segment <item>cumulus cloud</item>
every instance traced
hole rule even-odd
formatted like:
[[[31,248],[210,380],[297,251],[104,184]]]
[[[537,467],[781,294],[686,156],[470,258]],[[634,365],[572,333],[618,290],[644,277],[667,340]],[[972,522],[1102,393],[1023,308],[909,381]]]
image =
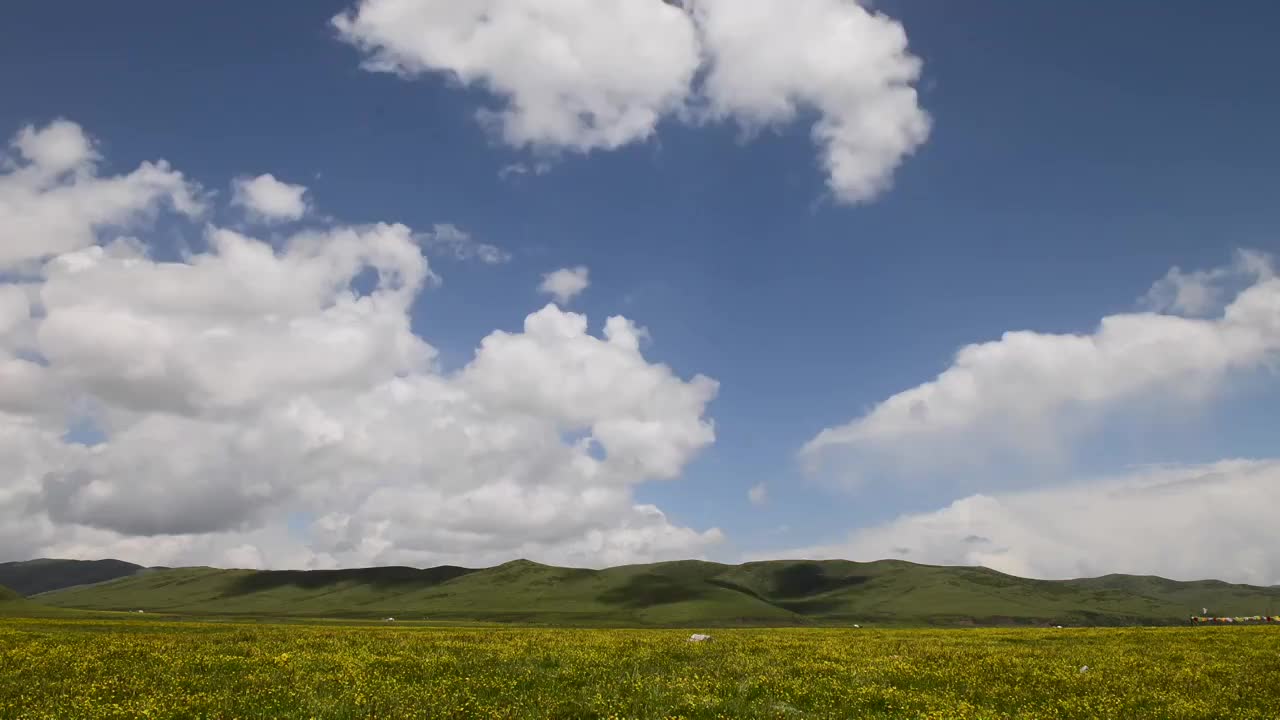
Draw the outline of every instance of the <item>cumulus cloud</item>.
[[[91,226],[88,240],[71,243],[52,235],[23,256],[41,262],[33,280],[0,283],[0,554],[6,559],[46,555],[77,557],[114,555],[149,563],[199,563],[283,567],[330,567],[376,564],[486,564],[523,556],[550,562],[593,565],[701,555],[721,540],[721,532],[675,526],[659,508],[635,502],[632,491],[640,484],[677,477],[689,461],[714,441],[714,426],[705,414],[718,385],[703,375],[685,379],[640,353],[640,329],[624,317],[611,317],[593,334],[586,317],[550,305],[529,315],[520,332],[494,332],[483,340],[470,364],[450,373],[438,369],[435,349],[411,328],[409,310],[433,275],[420,234],[401,224],[302,228],[270,242],[228,228],[208,227],[206,250],[173,262],[153,258],[145,241],[110,236]],[[71,423],[88,423],[102,438],[84,446],[64,437]],[[32,151],[50,166],[73,164],[77,151]]]
[[[304,197],[307,190],[306,186],[284,183],[269,173],[250,178],[244,177],[235,179],[232,184],[233,195],[232,203],[245,209],[254,219],[264,222],[274,222],[297,221],[307,212],[307,203]]]
[[[584,151],[615,148],[651,135],[661,117],[681,107],[700,59],[694,26],[682,10],[657,0],[485,0],[463,3],[444,0],[364,0],[353,10],[332,19],[341,37],[366,52],[365,69],[409,76],[440,72],[461,83],[486,88],[500,99],[499,109],[481,111],[480,118],[495,125],[508,145]]]
[[[869,201],[889,186],[894,169],[927,138],[931,125],[913,86],[920,76],[922,62],[908,51],[906,33],[901,24],[852,0],[687,0],[682,3],[659,0],[491,0],[460,4],[444,0],[365,0],[332,21],[343,39],[364,51],[366,69],[409,76],[440,73],[465,85],[485,88],[498,99],[498,109],[481,111],[480,118],[496,126],[506,144],[549,152],[611,149],[650,138],[664,118],[700,122],[710,119],[732,121],[752,130],[791,123],[802,111],[816,111],[818,119],[811,130],[834,197],[845,204]],[[511,174],[528,168],[514,164]]]
[[[747,498],[752,505],[759,506],[763,506],[767,501],[767,489],[764,483],[758,483],[747,490]]]
[[[148,219],[165,206],[191,217],[203,211],[197,188],[163,161],[144,162],[127,175],[99,176],[98,171],[99,156],[95,144],[76,123],[58,119],[42,127],[26,126],[10,142],[10,156],[0,156],[0,267],[0,271],[26,270],[44,258],[93,245],[99,231],[109,228],[123,228]]]
[[[1052,579],[1092,577],[1110,573],[1154,574],[1182,580],[1213,578],[1263,585],[1280,584],[1280,556],[1274,551],[1280,540],[1280,523],[1275,522],[1274,509],[1280,501],[1280,460],[1229,460],[1206,465],[1139,468],[1120,476],[1013,493],[972,495],[933,512],[905,515],[884,524],[855,531],[842,543],[777,552],[770,557],[843,558],[863,561],[894,557],[925,563],[984,566],[1018,576]]]
[[[422,234],[422,239],[429,251],[438,256],[447,256],[457,260],[477,260],[484,264],[500,264],[510,261],[511,255],[497,246],[476,241],[471,234],[452,224],[444,223],[435,225],[432,231]]]
[[[1258,254],[1244,254],[1252,282],[1211,318],[1194,318],[1148,312],[1106,316],[1093,333],[1077,335],[1051,334],[1028,331],[1007,332],[998,340],[966,346],[958,352],[950,368],[931,381],[892,396],[852,422],[823,430],[801,450],[808,462],[846,461],[855,471],[887,461],[901,467],[954,463],[957,459],[988,460],[997,454],[1034,455],[1059,450],[1078,432],[1096,425],[1110,413],[1142,402],[1185,403],[1207,400],[1232,374],[1271,367],[1280,352],[1280,280],[1270,271],[1270,261]]]
[[[925,141],[930,129],[930,117],[921,109],[913,84],[920,77],[921,61],[907,51],[907,34],[899,22],[847,0],[689,0],[708,56],[708,71],[702,90],[712,116],[735,120],[750,129],[791,122],[803,108],[816,110],[820,116],[812,130],[833,195],[843,203],[868,201],[887,188],[899,163]]]
[[[539,287],[539,291],[550,295],[560,304],[566,304],[579,294],[587,289],[589,285],[589,269],[584,266],[578,266],[571,268],[562,268],[549,273],[545,274]]]

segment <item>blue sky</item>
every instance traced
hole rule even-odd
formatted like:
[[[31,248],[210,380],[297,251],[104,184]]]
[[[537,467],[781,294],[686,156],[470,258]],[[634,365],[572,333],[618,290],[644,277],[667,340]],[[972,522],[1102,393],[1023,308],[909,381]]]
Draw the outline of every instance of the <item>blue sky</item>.
[[[417,295],[410,311],[413,330],[433,345],[446,371],[467,366],[481,340],[496,329],[519,332],[525,317],[548,302],[536,289],[543,274],[562,267],[589,266],[590,287],[571,303],[597,331],[608,315],[622,314],[650,331],[643,355],[686,379],[700,373],[720,382],[705,414],[715,422],[715,439],[669,479],[634,483],[634,498],[660,507],[675,525],[723,530],[724,540],[705,553],[719,559],[838,546],[850,532],[941,508],[968,496],[1028,487],[1010,476],[1033,474],[1046,486],[1061,487],[1155,462],[1194,468],[1232,458],[1265,460],[1273,454],[1276,384],[1262,365],[1222,376],[1191,405],[1126,398],[1048,459],[952,464],[906,473],[879,463],[855,486],[806,469],[797,453],[820,431],[861,418],[886,399],[936,378],[965,344],[998,340],[1007,330],[1092,334],[1104,316],[1136,312],[1147,290],[1174,266],[1189,271],[1229,266],[1238,248],[1273,253],[1279,244],[1280,93],[1273,90],[1280,54],[1271,34],[1280,12],[1268,3],[1149,2],[1094,6],[1060,3],[875,3],[902,26],[923,69],[914,86],[932,124],[928,137],[891,172],[892,185],[868,201],[850,204],[833,197],[810,134],[815,109],[750,135],[731,122],[689,122],[667,115],[650,136],[612,149],[544,154],[513,146],[476,120],[477,109],[503,107],[501,95],[430,72],[410,77],[361,69],[366,53],[339,38],[329,19],[356,7],[355,2],[78,5],[23,3],[9,9],[0,37],[0,133],[68,118],[97,140],[106,176],[158,158],[224,197],[234,178],[265,173],[305,187],[317,213],[344,223],[399,222],[420,231],[447,222],[511,254],[510,262],[492,265],[428,255],[442,283]],[[201,223],[161,223],[139,231],[157,258],[176,257],[177,237],[200,246],[205,226],[243,227],[237,209],[216,202]],[[546,161],[546,173],[500,174],[508,166]],[[1269,555],[1252,580],[1280,570],[1280,561]],[[746,491],[762,482],[767,501],[750,503]]]

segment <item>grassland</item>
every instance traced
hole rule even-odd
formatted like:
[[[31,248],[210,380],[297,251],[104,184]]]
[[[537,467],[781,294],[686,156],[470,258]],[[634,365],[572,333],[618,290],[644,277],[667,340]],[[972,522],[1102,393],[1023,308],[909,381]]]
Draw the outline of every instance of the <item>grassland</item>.
[[[683,630],[356,627],[112,620],[1,619],[0,624],[0,718],[95,720],[101,718],[806,718],[1041,720],[1086,719],[1273,720],[1280,715],[1280,633],[1269,627],[1235,628],[886,630],[820,629],[733,629],[716,631],[710,643],[689,643]]]
[[[1232,585],[1216,581],[1176,582],[1153,577],[1115,576],[1083,580],[1045,581],[1013,577],[982,568],[940,567],[901,562],[789,561],[751,563],[734,566],[694,560],[592,570],[553,567],[521,560],[481,570],[445,566],[428,569],[390,567],[326,571],[260,571],[193,568],[153,570],[107,582],[39,595],[40,602],[68,608],[182,614],[191,616],[397,618],[610,627],[683,626],[820,626],[859,624],[907,626],[990,625],[1136,625],[1183,624],[1204,606],[1223,616],[1280,613],[1280,589]]]

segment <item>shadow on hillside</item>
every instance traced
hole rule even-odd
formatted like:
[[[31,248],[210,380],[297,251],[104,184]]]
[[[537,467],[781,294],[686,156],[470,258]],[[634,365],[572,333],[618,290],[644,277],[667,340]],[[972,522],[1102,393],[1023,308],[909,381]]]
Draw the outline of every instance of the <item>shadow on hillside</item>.
[[[476,571],[471,569],[452,566],[442,566],[426,569],[403,567],[381,567],[338,570],[288,571],[259,571],[236,580],[226,594],[235,595],[254,593],[285,587],[294,587],[310,590],[322,589],[345,583],[356,583],[382,589],[387,588],[430,587]]]
[[[699,599],[708,595],[708,590],[680,583],[670,578],[654,574],[641,574],[630,579],[625,585],[602,593],[597,598],[600,602],[632,609]]]
[[[822,565],[815,563],[796,563],[780,569],[773,574],[773,594],[780,598],[798,598],[825,593],[831,591],[860,585],[872,579],[870,576],[830,576]]]
[[[85,585],[91,585],[133,575],[143,570],[141,566],[117,560],[82,561],[72,560],[41,559],[32,561],[0,563],[0,584],[5,586],[24,596],[31,596],[46,592]]]

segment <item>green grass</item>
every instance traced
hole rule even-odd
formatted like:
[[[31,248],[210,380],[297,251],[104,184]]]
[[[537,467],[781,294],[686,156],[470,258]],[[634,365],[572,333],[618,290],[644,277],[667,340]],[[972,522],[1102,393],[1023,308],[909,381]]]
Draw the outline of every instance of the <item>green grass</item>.
[[[191,568],[152,571],[96,585],[72,588],[39,596],[39,601],[58,607],[211,616],[394,618],[405,620],[503,622],[525,624],[595,626],[769,626],[856,624],[892,625],[1098,625],[1183,623],[1203,606],[1222,614],[1250,615],[1280,611],[1280,590],[1211,582],[1180,583],[1156,578],[1121,576],[1071,581],[1026,580],[979,568],[934,567],[903,562],[791,561],[763,562],[732,566],[694,560],[591,570],[552,567],[522,560],[482,570],[448,567],[425,570],[393,567],[335,571],[277,572]]]
[[[576,719],[583,718],[858,718],[864,720],[1144,720],[1273,720],[1280,716],[1280,628],[868,630],[792,628],[715,630],[710,643],[687,643],[688,630],[566,629],[458,629],[142,621],[0,620],[0,719],[207,718],[275,719],[434,718]]]

